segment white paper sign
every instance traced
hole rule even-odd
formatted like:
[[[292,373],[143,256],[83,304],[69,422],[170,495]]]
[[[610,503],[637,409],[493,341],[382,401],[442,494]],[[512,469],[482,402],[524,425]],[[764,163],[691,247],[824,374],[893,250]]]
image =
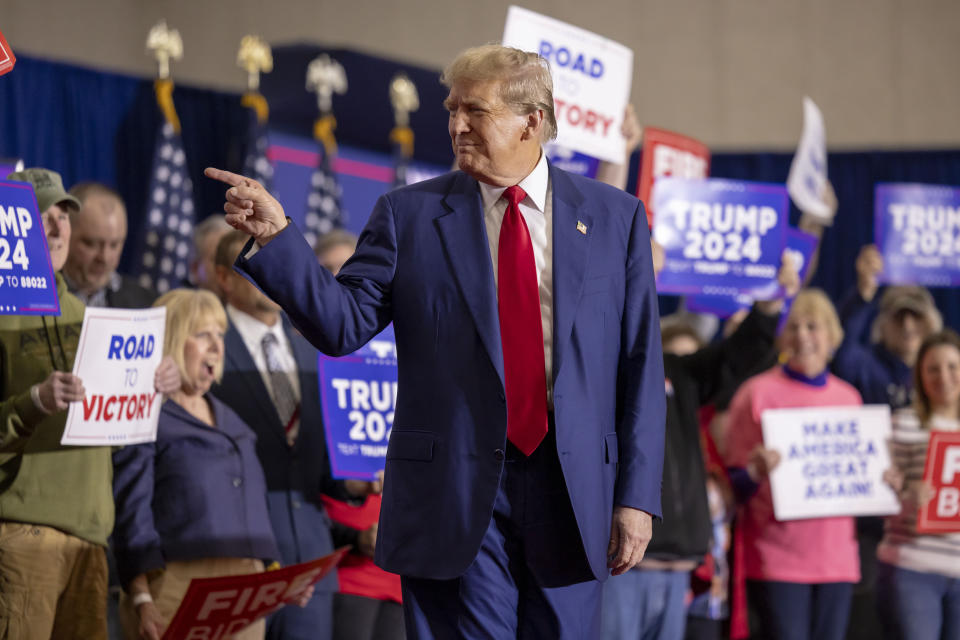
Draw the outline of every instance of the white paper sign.
[[[827,407],[767,410],[762,415],[764,447],[780,452],[781,460],[770,476],[775,516],[780,521],[808,518],[863,515],[888,515],[900,512],[900,503],[894,492],[882,479],[883,472],[891,466],[888,444],[891,434],[889,406],[883,405],[868,405],[861,407]]]
[[[166,315],[165,307],[136,310],[87,307],[85,314],[73,371],[83,382],[86,394],[82,402],[71,403],[61,443],[67,445],[93,446],[122,445],[155,441],[162,397],[154,388],[154,374],[162,358]]]
[[[557,144],[591,156],[619,164],[624,162],[626,142],[620,130],[631,87],[633,53],[630,49],[618,43],[580,28],[516,6],[511,6],[508,11],[502,45],[538,53],[549,61],[554,84],[554,95],[558,132]]]
[[[797,207],[825,224],[831,224],[835,210],[824,198],[827,182],[827,159],[825,126],[822,114],[816,104],[808,97],[803,97],[804,123],[800,142],[792,163],[787,182],[789,195]]]

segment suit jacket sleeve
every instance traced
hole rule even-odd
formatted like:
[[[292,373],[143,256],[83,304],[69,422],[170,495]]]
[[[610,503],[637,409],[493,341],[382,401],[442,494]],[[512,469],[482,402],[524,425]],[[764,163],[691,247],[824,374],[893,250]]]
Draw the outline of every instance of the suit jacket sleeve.
[[[617,428],[619,451],[619,465],[615,493],[615,504],[643,510],[657,517],[661,517],[660,496],[662,478],[666,405],[658,307],[650,248],[650,238],[643,204],[639,202],[632,218],[629,234],[626,270],[626,291],[621,331],[621,347],[618,376],[619,381]]]
[[[320,351],[334,357],[354,352],[385,328],[392,320],[391,295],[397,255],[397,240],[393,209],[387,196],[382,196],[378,201],[360,238],[356,252],[335,278],[319,264],[310,246],[292,223],[250,258],[245,257],[253,240],[242,251],[235,264],[236,270],[250,279],[285,310],[294,326]],[[275,273],[296,274],[277,278]]]

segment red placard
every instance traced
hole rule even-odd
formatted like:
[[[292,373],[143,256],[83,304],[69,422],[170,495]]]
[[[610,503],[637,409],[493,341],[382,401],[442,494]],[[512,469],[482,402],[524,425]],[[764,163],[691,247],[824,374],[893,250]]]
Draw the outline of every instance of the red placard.
[[[667,176],[696,179],[709,177],[710,163],[710,152],[708,147],[696,139],[669,131],[652,127],[644,127],[643,133],[642,150],[638,181],[638,196],[645,204],[649,224],[652,228],[653,212],[650,198],[653,186],[657,178]]]
[[[9,71],[14,67],[16,60],[12,50],[3,36],[2,32],[0,32],[0,75],[2,75]]]
[[[933,432],[930,439],[924,473],[924,482],[934,487],[934,496],[930,501],[920,507],[916,529],[920,533],[937,533],[960,532],[960,433],[950,432]]]
[[[261,573],[192,580],[184,598],[163,636],[163,640],[217,640],[229,638],[257,620],[295,600],[305,589],[323,578],[338,564],[350,547],[344,547],[331,554],[312,561]]]

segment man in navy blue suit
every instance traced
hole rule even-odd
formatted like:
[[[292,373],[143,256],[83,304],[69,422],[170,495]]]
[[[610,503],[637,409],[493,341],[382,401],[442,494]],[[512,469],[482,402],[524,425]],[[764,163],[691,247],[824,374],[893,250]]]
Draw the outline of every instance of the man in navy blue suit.
[[[225,207],[228,222],[252,236],[235,265],[281,305],[304,335],[322,351],[336,355],[354,351],[392,321],[397,339],[400,387],[388,452],[376,558],[379,565],[402,576],[406,627],[411,638],[597,638],[602,579],[637,565],[651,536],[651,517],[659,516],[664,426],[663,368],[648,228],[643,204],[623,192],[549,166],[540,147],[556,135],[551,80],[546,62],[537,55],[490,44],[465,51],[444,71],[451,138],[459,170],[381,196],[353,255],[336,278],[319,267],[303,237],[286,219],[280,204],[254,180],[211,168],[206,175],[229,184]]]

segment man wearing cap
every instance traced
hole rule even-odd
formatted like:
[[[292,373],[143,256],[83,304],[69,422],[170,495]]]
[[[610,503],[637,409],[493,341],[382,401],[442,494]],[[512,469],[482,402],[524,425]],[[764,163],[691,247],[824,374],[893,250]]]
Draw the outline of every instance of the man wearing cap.
[[[114,521],[111,452],[109,447],[67,447],[60,444],[69,404],[84,399],[83,381],[71,374],[85,310],[83,303],[68,291],[60,271],[68,256],[71,232],[70,215],[80,209],[79,200],[64,191],[60,175],[47,169],[33,168],[8,175],[9,179],[33,184],[56,280],[61,316],[0,316],[0,539],[0,640],[106,638],[107,565],[104,550]],[[180,385],[175,364],[166,360],[155,376],[155,384],[162,393]]]
[[[316,347],[333,356],[353,352],[393,321],[397,343],[399,388],[388,447],[376,556],[378,566],[401,575],[405,624],[409,638],[599,638],[601,582],[612,572],[620,575],[640,562],[660,508],[665,408],[663,367],[648,227],[642,203],[622,191],[557,169],[547,162],[541,146],[556,135],[552,81],[546,61],[536,54],[489,44],[464,51],[446,68],[448,127],[459,170],[381,196],[353,254],[335,278],[318,264],[303,236],[286,220],[281,204],[253,180],[211,168],[206,174],[227,184],[227,221],[253,237],[235,264],[286,310],[293,322]]]
[[[839,309],[844,331],[844,340],[833,360],[834,373],[851,384],[860,392],[865,404],[888,404],[894,409],[909,405],[912,386],[912,368],[923,339],[942,328],[942,319],[929,292],[925,288],[917,286],[890,286],[878,297],[879,282],[878,277],[883,269],[883,258],[875,246],[869,245],[862,249],[856,261],[857,283],[855,290],[846,296]]]
[[[879,296],[879,276],[883,270],[883,258],[876,245],[867,245],[861,249],[856,261],[856,285],[840,304],[838,310],[844,330],[844,339],[833,360],[834,373],[857,388],[866,404],[888,404],[894,409],[909,405],[911,400],[913,369],[919,349],[924,339],[942,327],[942,319],[928,290],[918,286],[891,286]],[[861,562],[861,581],[855,586],[847,636],[849,640],[871,639],[883,635],[877,618],[874,591],[877,568],[876,549],[883,535],[883,519],[878,517],[861,517],[856,519]]]
[[[141,286],[130,277],[121,275],[117,271],[127,234],[127,213],[120,195],[108,186],[95,182],[85,182],[74,185],[69,192],[81,202],[80,210],[71,215],[72,230],[69,253],[62,272],[69,290],[88,306],[120,308],[145,308],[150,306],[156,297],[156,293]]]

